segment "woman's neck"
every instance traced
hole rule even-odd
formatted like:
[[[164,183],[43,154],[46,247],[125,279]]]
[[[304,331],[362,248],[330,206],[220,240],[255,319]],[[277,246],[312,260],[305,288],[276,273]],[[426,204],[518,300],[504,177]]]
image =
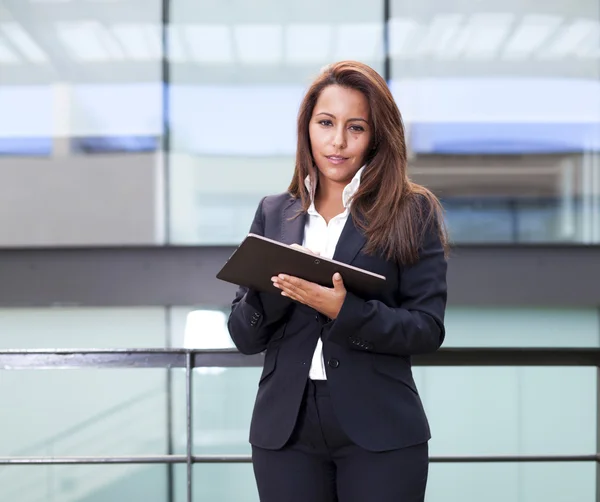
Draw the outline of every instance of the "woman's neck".
[[[316,210],[327,222],[332,218],[344,211],[343,199],[342,197],[345,186],[332,182],[327,182],[323,183],[322,180],[319,180],[314,201]]]

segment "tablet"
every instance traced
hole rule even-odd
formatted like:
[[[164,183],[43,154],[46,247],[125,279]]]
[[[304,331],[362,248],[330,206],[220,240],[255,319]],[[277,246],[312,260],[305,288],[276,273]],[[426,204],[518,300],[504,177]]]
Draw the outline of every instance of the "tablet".
[[[231,256],[219,272],[216,277],[221,280],[241,286],[245,286],[263,292],[280,292],[272,285],[271,278],[281,273],[297,277],[328,287],[333,287],[332,280],[334,273],[339,272],[343,279],[346,289],[362,297],[367,297],[379,293],[385,286],[386,280],[384,276],[340,262],[315,255],[265,237],[253,234],[249,234]]]

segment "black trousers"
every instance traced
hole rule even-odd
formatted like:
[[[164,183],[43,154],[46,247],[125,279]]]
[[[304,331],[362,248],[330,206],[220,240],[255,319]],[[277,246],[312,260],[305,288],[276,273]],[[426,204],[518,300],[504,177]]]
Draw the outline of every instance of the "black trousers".
[[[428,474],[428,447],[427,443],[396,450],[381,452],[366,451],[353,443],[342,430],[334,414],[329,395],[326,381],[313,381],[309,380],[296,426],[288,443],[281,450],[267,450],[252,446],[252,452],[254,471],[261,502],[423,502]]]

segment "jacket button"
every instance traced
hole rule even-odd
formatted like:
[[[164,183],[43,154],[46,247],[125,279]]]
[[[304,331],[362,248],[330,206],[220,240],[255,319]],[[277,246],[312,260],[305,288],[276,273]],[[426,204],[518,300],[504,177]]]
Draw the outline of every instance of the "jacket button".
[[[328,361],[328,365],[332,368],[336,368],[339,367],[339,360],[333,358]]]

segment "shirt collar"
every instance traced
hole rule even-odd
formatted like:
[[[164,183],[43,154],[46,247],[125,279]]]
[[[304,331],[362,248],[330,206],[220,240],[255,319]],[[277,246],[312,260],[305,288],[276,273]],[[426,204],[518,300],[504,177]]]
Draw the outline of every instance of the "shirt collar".
[[[344,208],[348,209],[351,203],[351,200],[357,191],[360,185],[360,181],[362,173],[365,167],[366,166],[362,166],[357,172],[349,183],[344,189],[342,195],[342,200]],[[311,209],[314,209],[314,196],[316,189],[316,184],[313,190],[310,175],[305,178],[305,185],[310,195],[311,201]]]

